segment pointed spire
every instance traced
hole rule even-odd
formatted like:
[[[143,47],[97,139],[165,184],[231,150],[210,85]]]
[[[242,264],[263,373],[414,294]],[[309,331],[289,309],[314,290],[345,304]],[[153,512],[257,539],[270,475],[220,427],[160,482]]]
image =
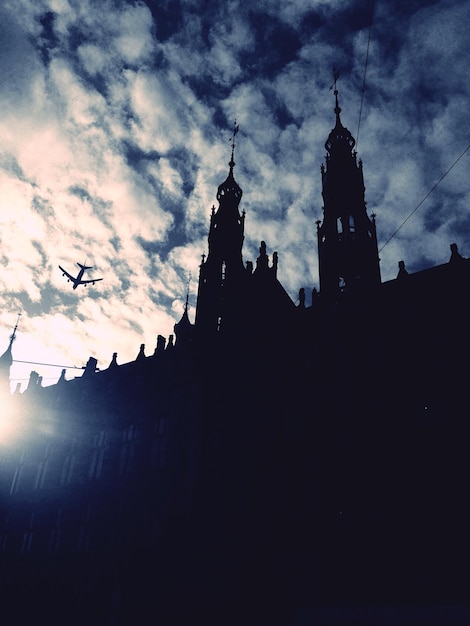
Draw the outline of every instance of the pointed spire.
[[[175,334],[178,334],[175,329],[189,326],[193,327],[189,320],[188,312],[189,308],[189,293],[191,277],[191,273],[188,279],[186,295],[183,314],[179,322],[174,325]]]
[[[178,346],[187,343],[191,340],[194,326],[190,321],[188,316],[189,304],[189,293],[191,277],[191,274],[189,274],[187,286],[186,298],[184,307],[184,311],[182,316],[179,322],[174,325],[174,331],[176,339],[176,345]]]
[[[340,75],[340,71],[333,67],[333,74],[334,82],[330,87],[330,91],[334,85],[335,107],[334,111],[336,115],[336,125],[341,127],[341,122],[340,117],[341,109],[339,105],[338,96],[337,81]]]
[[[348,129],[342,125],[340,114],[342,110],[339,104],[337,84],[337,80],[339,76],[339,71],[333,68],[334,82],[330,87],[330,91],[334,86],[335,106],[334,110],[336,118],[335,128],[330,133],[327,142],[325,143],[325,147],[330,155],[332,150],[336,146],[341,146],[340,150],[352,151],[355,145],[355,141]],[[322,174],[324,174],[324,168],[322,168]]]
[[[236,145],[235,142],[235,137],[239,130],[239,125],[237,125],[236,120],[235,118],[234,123],[232,135],[229,141],[231,142],[231,159],[229,163],[230,169],[232,172],[235,165],[234,158],[234,150]]]
[[[241,189],[235,180],[233,175],[233,171],[235,164],[234,158],[235,142],[235,137],[239,131],[239,127],[235,119],[231,138],[229,140],[231,143],[231,158],[229,164],[230,169],[227,178],[218,188],[217,195],[217,199],[220,203],[224,197],[233,197],[237,205],[239,203],[242,196],[242,191]]]
[[[184,308],[184,312],[187,313],[189,306],[189,298],[190,284],[192,277],[191,273],[189,273],[187,284],[186,298]]]
[[[335,107],[334,111],[336,115],[336,125],[341,126],[341,121],[340,117],[341,109],[339,105],[338,98],[338,91],[336,88],[334,92],[335,98]]]
[[[22,313],[21,314],[21,310],[18,314],[17,320],[12,334],[10,338],[10,348],[12,344],[16,337],[16,333]]]
[[[347,290],[375,289],[380,283],[380,271],[377,244],[375,218],[369,218],[364,195],[365,191],[362,162],[357,163],[357,154],[354,149],[355,141],[349,130],[341,122],[337,83],[339,72],[334,70],[334,82],[329,89],[334,89],[336,122],[326,141],[326,164],[321,167],[323,206],[323,220],[317,224],[320,284],[320,290],[323,300],[333,302]]]
[[[16,334],[19,323],[20,318],[23,313],[19,312],[15,326],[11,335],[10,334],[10,338],[9,344],[6,350],[0,358],[0,361],[4,366],[9,367],[13,364],[12,349],[12,345],[16,338]]]

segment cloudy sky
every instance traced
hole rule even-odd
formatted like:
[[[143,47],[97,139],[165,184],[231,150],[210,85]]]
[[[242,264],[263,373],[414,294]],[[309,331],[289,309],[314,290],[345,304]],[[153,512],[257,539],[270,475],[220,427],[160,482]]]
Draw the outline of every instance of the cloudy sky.
[[[279,278],[294,301],[300,287],[318,287],[315,222],[322,214],[320,167],[325,155],[324,143],[334,123],[331,67],[340,69],[339,89],[343,123],[358,138],[358,154],[363,160],[369,212],[376,212],[383,281],[395,278],[399,259],[412,271],[448,261],[450,243],[456,242],[463,256],[470,256],[470,151],[465,154],[411,218],[401,225],[470,144],[468,127],[470,48],[470,3],[465,0],[359,0],[146,0],[1,0],[0,11],[0,354],[6,347],[19,310],[22,314],[13,357],[38,364],[14,364],[13,376],[20,381],[34,368],[51,385],[61,371],[39,363],[82,367],[92,355],[104,369],[117,351],[120,364],[135,359],[142,342],[151,355],[159,333],[168,337],[182,313],[188,283],[193,317],[200,255],[206,251],[209,217],[216,191],[228,172],[231,132],[235,118],[238,124],[235,177],[244,191],[242,205],[246,212],[245,260],[255,260],[261,238],[266,241],[269,254],[279,251]],[[102,282],[73,291],[57,267],[59,263],[74,274],[85,259]],[[69,369],[68,379],[81,371]]]

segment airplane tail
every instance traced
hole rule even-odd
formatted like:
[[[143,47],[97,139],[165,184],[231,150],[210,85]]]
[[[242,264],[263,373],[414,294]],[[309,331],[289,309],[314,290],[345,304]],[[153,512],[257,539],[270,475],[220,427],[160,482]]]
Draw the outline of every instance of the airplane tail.
[[[80,268],[84,270],[93,269],[93,266],[89,266],[83,265],[77,262],[77,264]]]

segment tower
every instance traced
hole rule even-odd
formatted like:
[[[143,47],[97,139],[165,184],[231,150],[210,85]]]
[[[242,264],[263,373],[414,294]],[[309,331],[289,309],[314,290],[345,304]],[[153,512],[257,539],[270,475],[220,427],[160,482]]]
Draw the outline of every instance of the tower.
[[[200,270],[195,325],[197,330],[204,333],[222,331],[234,326],[232,324],[239,315],[241,294],[246,281],[247,273],[242,261],[242,249],[244,238],[244,229],[245,213],[239,214],[239,204],[243,193],[234,178],[233,171],[235,164],[234,160],[235,136],[239,130],[235,122],[231,141],[232,143],[231,159],[229,163],[229,173],[226,179],[218,188],[217,194],[218,208],[212,207],[208,240],[208,258],[203,257]]]
[[[5,391],[9,389],[10,378],[10,369],[13,362],[12,349],[13,342],[16,338],[16,333],[20,319],[21,313],[19,313],[14,329],[10,337],[9,345],[4,353],[0,357],[0,387]]]
[[[188,313],[189,305],[189,279],[185,302],[183,314],[179,322],[174,325],[174,331],[176,340],[176,344],[179,348],[183,346],[186,346],[192,341],[194,328],[189,319]]]
[[[353,292],[359,290],[364,291],[378,286],[381,282],[376,232],[375,216],[368,217],[364,195],[365,191],[363,175],[362,161],[357,162],[357,154],[354,149],[355,141],[349,130],[342,125],[335,78],[335,107],[336,123],[325,144],[326,153],[326,168],[322,163],[323,222],[317,221],[320,292],[322,299],[334,300],[341,291]]]

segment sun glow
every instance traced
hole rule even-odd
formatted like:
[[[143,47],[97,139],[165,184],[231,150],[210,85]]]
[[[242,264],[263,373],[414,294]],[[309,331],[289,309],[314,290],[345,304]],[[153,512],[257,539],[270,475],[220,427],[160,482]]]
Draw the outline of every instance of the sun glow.
[[[0,390],[0,445],[11,445],[17,438],[21,437],[24,429],[24,425],[20,416],[20,412],[18,411],[14,397],[9,392],[4,390]]]

